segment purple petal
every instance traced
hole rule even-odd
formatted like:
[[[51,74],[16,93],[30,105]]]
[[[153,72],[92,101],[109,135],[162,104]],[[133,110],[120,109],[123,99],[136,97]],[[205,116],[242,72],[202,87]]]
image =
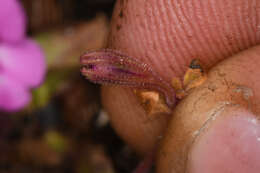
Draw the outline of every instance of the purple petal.
[[[25,40],[15,45],[16,46],[5,44],[0,45],[0,69],[17,81],[21,82],[23,85],[30,88],[38,86],[43,80],[45,72],[46,67],[43,53],[40,48],[34,41],[30,40]]]
[[[29,91],[26,90],[20,83],[13,80],[9,77],[5,75],[1,75],[0,80],[0,110],[9,111],[16,111],[22,108],[27,104],[28,104],[31,98]]]
[[[15,42],[19,41],[24,38],[25,34],[26,24],[24,11],[20,4],[17,0],[0,0],[0,42]]]

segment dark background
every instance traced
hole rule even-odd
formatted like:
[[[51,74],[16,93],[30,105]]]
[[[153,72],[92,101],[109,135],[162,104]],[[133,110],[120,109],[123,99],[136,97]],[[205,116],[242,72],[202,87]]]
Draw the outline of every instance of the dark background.
[[[137,156],[114,132],[109,123],[109,119],[106,113],[102,108],[100,101],[99,86],[93,84],[84,79],[80,74],[80,70],[79,58],[82,53],[90,49],[99,49],[106,46],[106,40],[109,30],[109,25],[115,0],[21,0],[27,15],[28,23],[28,35],[37,41],[42,47],[46,56],[46,62],[48,66],[46,77],[42,86],[34,90],[32,102],[25,109],[15,113],[2,113],[0,116],[1,129],[0,134],[0,173],[111,173],[126,173],[131,172],[136,166],[138,161]]]

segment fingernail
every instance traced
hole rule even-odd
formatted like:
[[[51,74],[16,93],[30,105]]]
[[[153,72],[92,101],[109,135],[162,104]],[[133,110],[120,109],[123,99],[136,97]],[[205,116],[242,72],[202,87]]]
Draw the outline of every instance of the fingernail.
[[[260,173],[260,124],[256,116],[250,113],[246,112],[236,112],[217,120],[209,127],[207,132],[201,134],[196,140],[191,151],[188,164],[189,173]]]

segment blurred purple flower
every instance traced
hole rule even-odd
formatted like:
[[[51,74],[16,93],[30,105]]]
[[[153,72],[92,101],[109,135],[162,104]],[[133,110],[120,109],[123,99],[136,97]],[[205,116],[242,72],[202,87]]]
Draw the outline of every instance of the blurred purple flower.
[[[0,42],[6,41],[11,42],[15,42],[20,40],[24,38],[25,36],[25,31],[26,25],[25,16],[24,12],[22,8],[17,0],[0,0]]]
[[[15,111],[25,106],[30,100],[31,96],[30,89],[38,86],[43,80],[46,68],[43,53],[38,45],[33,41],[25,37],[25,16],[24,12],[22,8],[17,0],[0,0],[0,110],[9,111]]]

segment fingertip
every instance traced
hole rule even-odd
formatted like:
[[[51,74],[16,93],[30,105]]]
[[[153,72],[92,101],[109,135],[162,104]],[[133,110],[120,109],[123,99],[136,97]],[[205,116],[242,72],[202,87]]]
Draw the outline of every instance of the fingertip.
[[[146,154],[153,150],[162,136],[164,130],[170,117],[169,115],[147,115],[144,110],[137,98],[131,89],[124,88],[120,87],[102,87],[102,102],[105,108],[109,115],[110,119],[112,125],[116,131],[126,142],[128,144],[140,154]]]
[[[251,173],[258,173],[260,168],[259,162],[260,158],[260,149],[259,145],[260,139],[260,125],[258,120],[255,115],[248,112],[234,111],[235,112],[230,112],[222,118],[218,120],[217,119],[206,132],[201,134],[196,140],[192,148],[188,164],[190,173],[217,173],[221,172],[240,173],[250,172]]]

